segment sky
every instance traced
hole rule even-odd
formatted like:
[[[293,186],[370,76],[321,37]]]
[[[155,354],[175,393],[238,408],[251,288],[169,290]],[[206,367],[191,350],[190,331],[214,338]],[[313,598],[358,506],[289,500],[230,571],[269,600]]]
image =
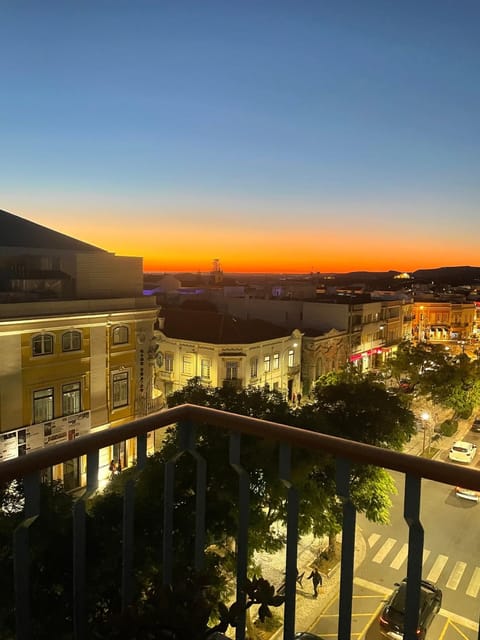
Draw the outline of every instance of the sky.
[[[480,264],[480,3],[476,0],[290,0],[172,0],[125,0],[45,1],[3,0],[0,9],[0,208],[121,255],[143,256],[145,271],[209,271],[216,257],[226,272],[276,272],[290,273],[398,270]]]

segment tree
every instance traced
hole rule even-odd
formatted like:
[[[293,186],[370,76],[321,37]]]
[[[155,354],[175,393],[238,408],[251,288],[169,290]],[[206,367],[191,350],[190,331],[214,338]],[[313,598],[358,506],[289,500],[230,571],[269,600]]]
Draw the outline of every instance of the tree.
[[[465,418],[470,416],[474,407],[480,404],[480,375],[477,362],[471,361],[465,353],[452,357],[447,349],[443,345],[423,343],[417,345],[407,342],[400,345],[396,353],[385,365],[391,375],[400,385],[401,378],[406,378],[417,397],[421,397],[425,401],[453,410],[455,416]]]

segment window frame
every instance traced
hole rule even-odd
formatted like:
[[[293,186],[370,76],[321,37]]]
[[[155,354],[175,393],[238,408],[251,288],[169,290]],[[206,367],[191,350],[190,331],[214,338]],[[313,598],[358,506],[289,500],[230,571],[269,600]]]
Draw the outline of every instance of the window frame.
[[[273,370],[278,370],[280,367],[280,353],[277,352],[273,354]]]
[[[192,375],[193,367],[193,361],[192,354],[188,353],[190,354],[184,354],[182,358],[182,374],[185,375]]]
[[[235,360],[225,360],[225,380],[239,380],[239,361]],[[232,374],[233,371],[235,375]]]
[[[82,349],[82,332],[78,330],[70,330],[63,333],[61,338],[62,352],[66,352],[79,351]],[[66,346],[64,342],[68,339],[70,340],[70,344]],[[77,337],[78,339],[78,346],[75,346],[74,342]]]
[[[208,380],[211,378],[211,363],[212,365],[211,359],[205,358],[201,358],[200,369],[200,373],[201,379]]]
[[[129,371],[117,371],[112,373],[111,391],[112,395],[112,409],[118,409],[129,405],[130,378]]]
[[[74,382],[66,383],[62,385],[61,391],[62,403],[62,416],[74,415],[82,411],[82,389],[80,380]],[[65,402],[66,398],[70,398],[69,394],[73,393],[71,391],[75,392],[73,404],[76,405],[73,411],[66,410],[65,406]],[[74,387],[74,389],[67,390],[67,387]]]
[[[112,344],[117,345],[128,344],[130,339],[130,328],[126,325],[117,325],[112,328]],[[122,331],[125,332],[126,339],[122,338]]]
[[[33,390],[32,399],[32,412],[33,424],[39,424],[53,420],[55,415],[54,406],[55,396],[54,387],[47,387],[45,388]],[[48,415],[37,415],[37,400],[40,406],[40,402],[45,400],[49,400],[50,402],[46,404],[47,409],[46,414]],[[43,393],[45,395],[38,395]]]
[[[172,352],[166,351],[164,355],[164,367],[166,372],[172,373],[174,369],[174,353]]]
[[[53,333],[41,333],[33,336],[31,341],[32,357],[37,357],[47,355],[51,355],[54,353],[55,345],[55,337]],[[50,341],[51,349],[49,350],[46,349],[46,345],[47,339]],[[40,343],[40,351],[35,353],[35,345]]]
[[[270,355],[265,355],[264,358],[264,373],[269,373],[271,370],[271,359]]]
[[[294,367],[295,365],[295,349],[292,348],[288,350],[288,366],[290,367]]]
[[[258,357],[256,356],[251,358],[250,363],[250,377],[253,378],[257,378],[258,376]]]

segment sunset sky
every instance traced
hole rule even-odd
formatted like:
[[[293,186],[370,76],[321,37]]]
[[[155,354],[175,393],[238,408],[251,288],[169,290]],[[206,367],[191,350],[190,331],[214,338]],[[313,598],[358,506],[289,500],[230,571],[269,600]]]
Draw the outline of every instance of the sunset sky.
[[[451,265],[480,265],[480,2],[476,0],[289,0],[171,0],[88,0],[84,2],[21,0],[2,3],[0,25],[0,208],[121,255],[143,256],[145,271],[209,271],[213,258],[219,258],[225,272],[288,272],[413,269]]]

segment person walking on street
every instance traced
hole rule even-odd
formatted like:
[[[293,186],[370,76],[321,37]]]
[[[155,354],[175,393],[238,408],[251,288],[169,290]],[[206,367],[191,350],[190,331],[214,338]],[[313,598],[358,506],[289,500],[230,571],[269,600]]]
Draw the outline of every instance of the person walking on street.
[[[322,584],[322,578],[320,574],[316,568],[314,568],[311,573],[308,577],[307,579],[312,579],[313,587],[313,597],[317,599],[318,593],[318,587],[323,585]]]

